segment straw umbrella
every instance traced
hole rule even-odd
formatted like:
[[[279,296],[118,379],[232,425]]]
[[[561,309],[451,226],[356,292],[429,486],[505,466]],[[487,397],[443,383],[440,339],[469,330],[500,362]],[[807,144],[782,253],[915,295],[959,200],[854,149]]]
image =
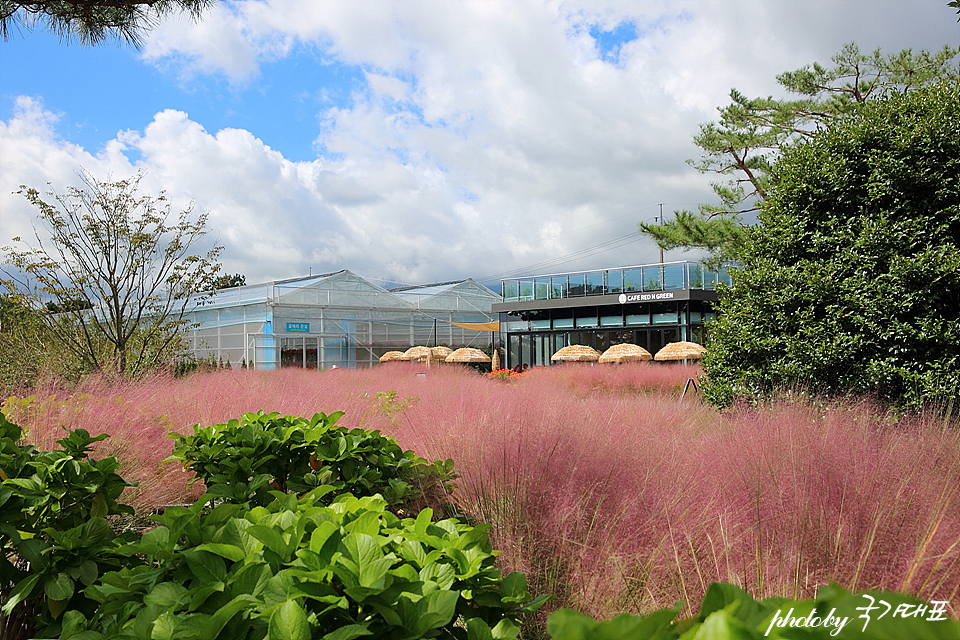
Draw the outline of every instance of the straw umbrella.
[[[491,358],[478,349],[466,347],[455,350],[444,360],[449,363],[486,363],[491,361]]]
[[[552,361],[567,361],[594,362],[599,359],[600,353],[591,347],[583,345],[570,345],[559,349],[551,358]]]
[[[404,352],[402,359],[408,361],[415,361],[422,362],[426,361],[430,353],[430,348],[423,346],[413,346]]]
[[[446,357],[450,355],[454,351],[450,348],[445,346],[436,346],[431,348],[431,357],[434,362],[444,362]]]
[[[617,363],[652,360],[653,356],[647,350],[637,345],[629,343],[625,343],[612,346],[601,354],[598,361],[601,363]]]
[[[497,348],[494,348],[491,360],[491,370],[496,371],[501,368],[498,350]]]
[[[384,363],[386,362],[399,361],[403,359],[404,353],[399,351],[388,351],[379,358],[379,362]]]
[[[655,361],[687,360],[690,359],[700,359],[706,354],[707,350],[702,346],[696,343],[684,341],[669,343],[656,353],[654,357]]]

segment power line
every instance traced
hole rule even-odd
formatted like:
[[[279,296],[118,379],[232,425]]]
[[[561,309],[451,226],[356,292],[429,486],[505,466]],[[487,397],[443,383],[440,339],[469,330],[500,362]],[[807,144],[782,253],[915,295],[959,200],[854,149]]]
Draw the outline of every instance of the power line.
[[[589,257],[608,251],[626,246],[640,240],[640,235],[635,233],[624,236],[568,254],[530,265],[484,276],[475,279],[479,281],[507,278],[519,275],[528,274],[533,271],[555,266],[577,259]]]

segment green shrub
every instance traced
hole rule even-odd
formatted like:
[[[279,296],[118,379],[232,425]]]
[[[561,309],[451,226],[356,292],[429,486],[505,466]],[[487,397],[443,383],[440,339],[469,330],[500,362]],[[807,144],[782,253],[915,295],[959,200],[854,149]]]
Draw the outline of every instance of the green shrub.
[[[915,409],[948,405],[960,390],[960,124],[960,83],[952,80],[860,105],[852,115],[835,120],[814,138],[787,149],[776,164],[770,191],[758,214],[759,224],[750,230],[730,287],[720,287],[719,315],[710,328],[709,352],[702,364],[707,375],[704,397],[719,405],[770,398],[781,389],[800,388],[822,396],[869,395],[878,400]]]
[[[4,594],[1,612],[8,617],[5,625],[27,635],[34,624],[40,627],[52,624],[67,610],[91,611],[95,606],[81,591],[106,571],[119,568],[127,560],[111,553],[128,539],[115,536],[105,518],[112,515],[133,513],[132,508],[117,502],[123,489],[131,485],[116,474],[119,464],[114,457],[95,460],[89,456],[92,444],[109,436],[92,437],[84,430],[68,431],[68,436],[58,441],[61,449],[42,453],[33,447],[19,444],[23,430],[0,414],[0,550],[0,585]]]
[[[300,497],[275,491],[270,505],[246,510],[238,504],[222,504],[203,516],[204,499],[190,508],[172,507],[156,518],[161,524],[124,552],[147,558],[147,564],[110,573],[85,593],[101,604],[91,617],[79,612],[67,613],[59,637],[77,640],[175,638],[179,640],[226,638],[233,640],[277,638],[344,640],[366,636],[388,640],[423,638],[473,639],[517,638],[520,618],[546,602],[546,596],[529,601],[524,574],[513,573],[501,579],[484,525],[471,527],[450,519],[434,523],[429,508],[415,518],[400,519],[387,510],[387,502],[379,496],[358,498],[346,494],[325,505],[334,488],[324,485]]]
[[[263,506],[274,500],[271,491],[302,493],[326,484],[334,488],[329,499],[346,492],[358,497],[380,494],[393,506],[408,506],[424,493],[445,495],[455,477],[451,460],[430,464],[410,451],[405,451],[391,438],[374,431],[336,426],[342,412],[316,414],[310,419],[260,411],[210,427],[194,426],[191,436],[177,435],[173,453],[169,460],[179,461],[205,483],[209,495],[230,502]]]

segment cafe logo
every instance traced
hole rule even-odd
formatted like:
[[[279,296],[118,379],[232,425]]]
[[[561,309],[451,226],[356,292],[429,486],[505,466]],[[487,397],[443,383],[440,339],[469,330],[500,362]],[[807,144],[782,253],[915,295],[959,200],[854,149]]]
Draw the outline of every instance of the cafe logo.
[[[642,302],[655,300],[674,299],[674,292],[661,292],[659,293],[641,293],[628,295],[626,294],[620,294],[618,299],[621,304],[624,304],[628,302]]]

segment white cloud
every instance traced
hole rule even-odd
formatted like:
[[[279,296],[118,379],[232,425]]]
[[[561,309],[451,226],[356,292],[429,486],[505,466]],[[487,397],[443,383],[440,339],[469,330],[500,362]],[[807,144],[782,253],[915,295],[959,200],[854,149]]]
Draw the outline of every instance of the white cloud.
[[[142,168],[152,188],[165,188],[182,201],[195,200],[227,247],[225,270],[246,273],[249,281],[343,268],[413,282],[485,275],[540,263],[633,233],[637,221],[658,215],[660,201],[668,212],[710,200],[708,181],[683,163],[697,152],[689,139],[735,86],[750,94],[775,93],[774,75],[813,61],[827,61],[846,41],[858,41],[866,49],[935,46],[958,39],[955,18],[940,0],[904,4],[861,0],[808,2],[683,0],[603,2],[490,0],[382,3],[326,0],[246,0],[217,6],[201,23],[171,22],[160,27],[147,42],[143,56],[152,63],[175,68],[187,84],[199,74],[221,74],[242,85],[256,82],[263,63],[280,60],[294,50],[316,50],[319,63],[360,66],[366,84],[349,103],[318,114],[317,147],[325,153],[312,162],[292,162],[257,138],[256,127],[209,132],[182,112],[162,110],[139,131],[121,133],[96,156],[56,138],[57,117],[25,97],[8,123],[1,123],[3,235],[29,227],[29,211],[8,192],[18,184],[68,183],[77,165],[121,175]],[[571,269],[656,260],[654,245],[644,240],[569,264]],[[635,25],[638,37],[622,46],[616,64],[601,60],[589,26],[609,31],[625,21]],[[305,75],[303,91],[320,91]]]

